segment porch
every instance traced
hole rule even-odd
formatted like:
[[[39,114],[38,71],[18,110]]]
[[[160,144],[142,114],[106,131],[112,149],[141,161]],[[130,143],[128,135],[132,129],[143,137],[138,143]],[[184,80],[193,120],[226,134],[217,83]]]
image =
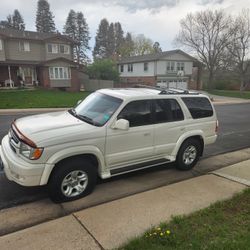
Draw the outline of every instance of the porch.
[[[24,86],[28,87],[37,86],[38,84],[38,80],[37,75],[38,67],[35,65],[25,65],[5,64],[1,63],[0,66],[0,87],[5,88],[24,87]]]

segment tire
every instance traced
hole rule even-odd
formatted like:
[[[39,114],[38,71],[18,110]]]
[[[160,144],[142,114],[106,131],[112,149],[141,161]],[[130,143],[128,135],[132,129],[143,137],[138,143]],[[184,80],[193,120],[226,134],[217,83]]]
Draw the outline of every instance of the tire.
[[[97,173],[96,168],[88,159],[80,158],[76,158],[74,159],[66,160],[58,164],[58,165],[51,175],[48,185],[49,195],[52,201],[56,203],[63,202],[72,201],[86,196],[92,192],[95,186],[97,177]]]
[[[179,150],[176,160],[176,168],[180,170],[189,170],[193,168],[196,164],[199,159],[201,152],[201,145],[199,141],[195,139],[189,139],[185,141],[184,141]]]

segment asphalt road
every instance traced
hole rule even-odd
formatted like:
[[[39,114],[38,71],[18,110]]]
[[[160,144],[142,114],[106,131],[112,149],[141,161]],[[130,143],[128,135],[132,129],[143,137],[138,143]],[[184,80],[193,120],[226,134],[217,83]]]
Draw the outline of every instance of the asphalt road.
[[[207,146],[204,153],[204,158],[214,155],[236,150],[243,148],[250,147],[250,103],[245,104],[223,105],[215,106],[220,125],[219,128],[218,140],[215,144]],[[41,199],[47,197],[46,191],[46,187],[33,187],[29,188],[20,186],[7,180],[4,174],[0,173],[0,209],[24,203]],[[153,180],[149,179],[148,171],[155,173],[158,171],[163,171],[161,167],[151,170],[146,170],[122,176],[99,182],[98,188],[104,187],[108,185],[112,189],[118,180],[126,183],[128,187],[131,181],[143,181],[140,179],[144,177],[144,181],[157,181],[157,178]],[[24,116],[24,114],[7,114],[3,115],[0,115],[0,140],[7,133],[11,123],[15,119]],[[170,164],[166,170],[166,174],[169,173],[170,181],[172,183],[180,179],[180,172],[177,172]],[[186,171],[186,175],[191,177],[194,175],[190,175]]]

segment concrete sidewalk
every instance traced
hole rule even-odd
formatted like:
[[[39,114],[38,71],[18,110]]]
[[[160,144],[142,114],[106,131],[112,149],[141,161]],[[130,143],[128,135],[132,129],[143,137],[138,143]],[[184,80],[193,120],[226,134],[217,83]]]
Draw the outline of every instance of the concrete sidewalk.
[[[179,215],[188,214],[208,206],[214,202],[230,198],[230,197],[248,187],[250,182],[250,159],[202,176],[134,195],[80,211],[68,216],[38,225],[0,237],[0,250],[19,249],[110,249],[119,247],[130,239],[141,234],[152,226],[155,226],[162,222],[170,220],[172,216]],[[38,215],[39,217],[39,210],[37,210]]]

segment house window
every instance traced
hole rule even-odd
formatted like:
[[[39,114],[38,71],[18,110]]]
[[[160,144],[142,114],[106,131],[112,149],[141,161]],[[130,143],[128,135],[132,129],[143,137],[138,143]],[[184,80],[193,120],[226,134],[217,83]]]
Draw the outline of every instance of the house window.
[[[121,73],[124,72],[124,65],[120,65],[120,71]]]
[[[68,67],[50,67],[49,69],[49,73],[50,79],[55,80],[61,80],[70,79],[71,77],[70,73],[70,68]]]
[[[4,49],[3,48],[2,40],[0,38],[0,50]]]
[[[47,48],[48,53],[53,53],[54,54],[58,53],[58,45],[56,44],[49,44],[48,43]]]
[[[144,71],[148,71],[148,63],[146,63],[148,62],[144,63]]]
[[[133,72],[133,64],[128,64],[128,72]]]
[[[65,45],[61,44],[60,43],[59,48],[60,53],[65,54],[69,54],[69,45]]]
[[[172,72],[175,71],[175,62],[173,61],[168,61],[167,63],[167,67],[166,67],[168,72]]]
[[[184,71],[184,62],[177,62],[177,71]]]
[[[23,51],[28,52],[30,51],[30,46],[29,42],[24,41],[20,41],[19,44],[19,51]]]

